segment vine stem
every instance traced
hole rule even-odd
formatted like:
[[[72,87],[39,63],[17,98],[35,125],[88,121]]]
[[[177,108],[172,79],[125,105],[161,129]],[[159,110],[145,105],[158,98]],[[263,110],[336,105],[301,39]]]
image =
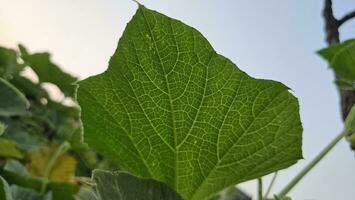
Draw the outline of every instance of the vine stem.
[[[258,200],[263,200],[263,188],[262,179],[260,176],[257,180],[258,186]]]
[[[265,194],[264,195],[264,199],[265,199],[269,196],[269,192],[270,193],[273,186],[276,180],[278,173],[278,172],[277,170],[274,174],[272,179]]]
[[[301,179],[319,163],[329,152],[329,151],[333,149],[333,148],[342,138],[346,136],[347,132],[347,131],[344,130],[333,139],[317,156],[301,171],[284,187],[278,195],[281,198],[285,197],[296,185]]]
[[[54,166],[58,158],[70,149],[70,144],[66,141],[64,141],[57,149],[53,155],[54,156],[51,156],[45,169],[44,176],[43,175],[43,180],[40,192],[42,193],[43,195],[46,190],[47,185],[49,181],[48,178],[49,180],[50,173]]]

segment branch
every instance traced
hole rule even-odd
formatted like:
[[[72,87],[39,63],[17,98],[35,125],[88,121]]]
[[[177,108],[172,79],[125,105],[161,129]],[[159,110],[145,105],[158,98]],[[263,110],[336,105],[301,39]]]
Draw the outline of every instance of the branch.
[[[325,0],[324,5],[323,13],[325,24],[325,29],[327,38],[326,39],[328,44],[338,43],[339,42],[338,21],[334,16],[333,13],[332,4],[332,0]]]
[[[347,21],[353,18],[355,18],[355,10],[345,15],[340,19],[338,21],[338,26],[340,26]]]

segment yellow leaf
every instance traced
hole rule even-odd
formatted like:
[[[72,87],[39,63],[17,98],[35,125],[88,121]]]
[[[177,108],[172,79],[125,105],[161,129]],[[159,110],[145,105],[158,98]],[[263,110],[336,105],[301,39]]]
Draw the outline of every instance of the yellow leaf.
[[[48,178],[49,180],[63,182],[72,182],[74,179],[74,174],[77,162],[70,154],[66,153],[62,154],[55,158],[55,155],[58,149],[58,146],[48,148],[44,148],[31,152],[29,157],[31,161],[25,166],[30,174],[37,177]],[[53,166],[50,165],[51,159],[56,159]],[[48,173],[46,176],[46,172]]]

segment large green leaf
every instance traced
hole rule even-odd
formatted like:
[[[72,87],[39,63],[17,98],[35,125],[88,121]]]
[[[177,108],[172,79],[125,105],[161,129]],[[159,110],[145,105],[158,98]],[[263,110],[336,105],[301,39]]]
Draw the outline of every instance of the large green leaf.
[[[57,85],[66,96],[74,96],[75,87],[76,86],[72,84],[78,80],[71,75],[63,71],[55,64],[50,60],[50,54],[46,53],[41,53],[29,54],[24,46],[20,45],[21,58],[25,61],[25,63],[31,67],[36,73],[38,77],[41,82],[48,82]]]
[[[150,179],[145,179],[136,177],[124,172],[112,172],[101,170],[93,170],[93,180],[96,186],[92,190],[88,190],[84,192],[79,193],[79,198],[77,199],[84,200],[90,199],[95,200],[128,200],[132,199],[137,200],[181,200],[181,197],[172,189],[163,183]]]
[[[238,68],[228,59],[216,53],[207,40],[196,30],[179,21],[140,6],[137,12],[127,26],[115,52],[110,61],[108,70],[104,73],[79,82],[78,101],[82,108],[82,118],[86,142],[95,149],[118,162],[125,169],[138,176],[150,177],[166,183],[177,191],[186,199],[204,199],[228,186],[255,178],[292,165],[301,157],[301,138],[302,128],[299,116],[299,108],[296,98],[288,92],[288,88],[279,82],[252,78]]]
[[[29,107],[29,103],[22,93],[16,88],[4,79],[0,78],[0,116],[4,116],[7,117],[17,115],[21,115],[25,114],[28,107]]]

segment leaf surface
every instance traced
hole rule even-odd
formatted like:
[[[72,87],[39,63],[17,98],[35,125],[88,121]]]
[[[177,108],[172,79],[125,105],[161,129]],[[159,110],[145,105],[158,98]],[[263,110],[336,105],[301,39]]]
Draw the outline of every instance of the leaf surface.
[[[166,183],[177,191],[185,199],[204,199],[228,186],[255,178],[292,165],[301,157],[301,138],[302,128],[300,120],[298,102],[285,85],[274,81],[251,78],[228,59],[218,54],[204,37],[196,30],[179,21],[140,6],[137,12],[128,24],[110,61],[108,70],[102,74],[80,81],[77,98],[82,109],[82,118],[85,134],[84,138],[90,146],[114,160],[127,170],[137,176],[150,177]]]
[[[1,78],[0,79],[0,116],[4,116],[6,117],[18,115],[23,115],[25,114],[28,107],[29,107],[29,103],[25,97],[20,91],[7,81]]]
[[[346,80],[348,80],[354,82],[355,80],[355,41],[350,44],[349,44],[339,51],[334,57],[331,63],[331,66],[334,70],[337,75]]]

